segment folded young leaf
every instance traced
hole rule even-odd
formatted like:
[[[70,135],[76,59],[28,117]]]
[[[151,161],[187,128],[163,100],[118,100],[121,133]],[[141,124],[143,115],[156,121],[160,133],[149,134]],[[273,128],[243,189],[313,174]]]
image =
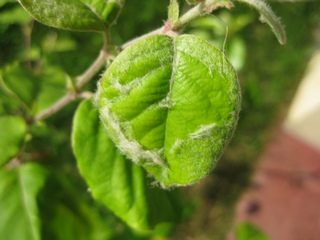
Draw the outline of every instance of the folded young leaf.
[[[77,111],[74,119],[72,139],[73,147],[80,171],[83,176],[86,180],[94,197],[105,205],[130,226],[137,229],[146,230],[154,228],[158,224],[164,222],[169,222],[173,223],[178,221],[181,213],[181,206],[179,192],[175,191],[166,191],[149,185],[147,175],[143,168],[134,164],[126,159],[115,146],[108,136],[108,135],[99,119],[98,110],[92,106],[92,101],[87,100],[80,105]]]
[[[19,152],[23,143],[23,141],[25,137],[27,128],[24,119],[20,118],[21,117],[7,116],[2,116],[4,117],[0,117],[0,166],[11,160],[11,158],[15,157]]]
[[[240,91],[235,71],[223,54],[210,44],[194,36],[184,35],[174,38],[164,35],[155,35],[142,40],[125,49],[114,61],[102,78],[97,96],[101,118],[107,129],[109,135],[123,154],[149,171],[164,186],[192,184],[202,178],[210,172],[232,135],[237,122],[240,105]]]
[[[123,0],[19,0],[20,3],[25,9],[30,14],[37,20],[43,24],[58,28],[70,30],[83,31],[103,31],[111,25],[117,18],[122,8]]]

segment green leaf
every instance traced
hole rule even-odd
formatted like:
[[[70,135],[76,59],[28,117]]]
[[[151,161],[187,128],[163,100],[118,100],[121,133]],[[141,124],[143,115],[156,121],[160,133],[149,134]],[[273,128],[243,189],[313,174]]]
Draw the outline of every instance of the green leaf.
[[[99,18],[107,27],[113,24],[117,19],[119,15],[124,4],[124,0],[81,0],[81,2],[82,2],[88,6]]]
[[[122,6],[122,0],[70,0],[66,1],[64,0],[19,0],[20,3],[25,9],[30,14],[37,20],[42,23],[53,27],[70,30],[83,31],[104,31],[114,22],[121,10]]]
[[[10,160],[18,154],[22,146],[26,133],[26,124],[24,120],[23,119],[19,117],[9,116],[2,116],[4,117],[0,117],[0,166],[4,164]]]
[[[12,24],[17,23],[15,24],[20,24],[24,25],[30,22],[31,18],[18,4],[17,6],[11,9],[1,12],[0,19],[0,23],[3,24]],[[1,7],[1,2],[0,5]]]
[[[17,240],[40,240],[40,224],[39,213],[36,199],[39,191],[44,184],[46,177],[46,170],[36,164],[28,163],[30,164],[25,164],[14,169],[8,170],[4,169],[0,170],[0,239]]]
[[[52,66],[45,66],[42,71],[41,76],[41,83],[38,95],[36,99],[37,104],[36,108],[36,112],[40,112],[43,110],[47,108],[57,101],[67,93],[67,76],[63,70],[58,67]]]
[[[6,3],[15,2],[17,1],[15,0],[0,0],[0,7],[4,6]]]
[[[57,101],[66,94],[67,85],[66,83],[67,77],[64,71],[58,67],[44,65],[41,70],[41,74],[35,75],[32,71],[27,69],[22,65],[15,64],[4,69],[2,73],[2,77],[5,84],[28,108],[32,113],[36,113],[41,111],[45,109],[50,106]]]
[[[39,206],[41,210],[42,228],[42,235],[43,239],[66,240],[105,240],[110,239],[113,234],[113,227],[112,222],[107,219],[103,219],[98,213],[96,206],[90,206],[86,201],[88,193],[79,191],[79,185],[72,184],[65,174],[51,169],[44,188],[39,195]]]
[[[9,115],[16,115],[16,114],[19,110],[19,105],[18,101],[8,94],[7,89],[4,85],[3,82],[2,78],[0,77],[0,116]]]
[[[85,101],[79,107],[75,116],[73,130],[73,147],[78,163],[80,171],[86,180],[94,197],[105,205],[133,228],[144,230],[150,229],[162,222],[177,222],[181,212],[180,199],[177,191],[166,191],[155,187],[149,186],[147,175],[143,168],[131,163],[122,155],[109,138],[103,126],[99,120],[98,112],[92,105],[91,101]]]
[[[2,76],[4,84],[26,105],[30,109],[32,109],[34,101],[39,89],[40,82],[38,77],[34,75],[31,71],[18,64],[14,64],[14,65],[6,67],[2,72]]]
[[[114,61],[103,76],[99,88],[98,99],[101,118],[107,129],[110,137],[127,157],[142,166],[155,176],[163,186],[192,184],[202,178],[210,172],[232,136],[238,117],[240,105],[240,91],[235,71],[223,54],[210,44],[194,36],[184,35],[174,38],[164,35],[155,35],[142,40],[123,51]]]
[[[268,240],[269,238],[255,226],[247,222],[241,222],[236,228],[236,239],[239,240]]]

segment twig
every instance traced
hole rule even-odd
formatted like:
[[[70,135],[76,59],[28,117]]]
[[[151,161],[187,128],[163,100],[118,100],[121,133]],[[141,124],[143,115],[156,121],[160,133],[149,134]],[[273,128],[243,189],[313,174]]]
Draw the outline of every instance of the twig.
[[[105,63],[107,58],[109,57],[108,54],[108,49],[111,44],[111,38],[109,32],[110,31],[106,31],[104,37],[104,45],[97,58],[89,68],[81,75],[76,78],[76,90],[79,91],[80,91],[85,84],[90,81],[93,77],[100,69]]]
[[[35,121],[42,120],[52,115],[76,99],[81,98],[86,98],[88,92],[81,92],[81,90],[87,82],[89,82],[94,76],[102,67],[106,62],[106,61],[109,56],[107,50],[110,45],[110,37],[109,32],[106,32],[104,36],[104,45],[97,58],[87,70],[81,75],[76,78],[75,90],[68,92],[65,96],[61,97],[58,101],[48,108],[38,114],[33,118],[33,122]]]
[[[75,99],[77,98],[71,95],[75,95],[73,94],[69,94],[72,92],[68,92],[70,93],[66,95],[59,99],[58,101],[48,108],[41,112],[37,115],[34,117],[34,121],[42,120],[52,115],[57,112],[69,103]]]

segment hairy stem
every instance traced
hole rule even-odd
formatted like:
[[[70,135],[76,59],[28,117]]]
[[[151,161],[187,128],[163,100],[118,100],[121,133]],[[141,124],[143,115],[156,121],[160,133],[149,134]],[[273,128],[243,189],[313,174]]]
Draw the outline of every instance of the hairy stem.
[[[261,20],[266,22],[271,28],[276,36],[281,45],[286,43],[286,33],[279,19],[273,12],[269,6],[262,0],[237,0],[237,1],[249,4],[250,5],[257,9],[261,15]]]
[[[231,1],[227,0],[209,0],[201,2],[194,7],[192,8],[179,18],[179,20],[172,26],[172,30],[179,30],[193,20],[204,15],[209,14],[216,9],[220,7],[231,8],[233,5]]]

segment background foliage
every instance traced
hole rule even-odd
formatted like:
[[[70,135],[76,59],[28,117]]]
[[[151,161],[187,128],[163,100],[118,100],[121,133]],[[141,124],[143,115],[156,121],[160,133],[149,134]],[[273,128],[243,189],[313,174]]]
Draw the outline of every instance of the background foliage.
[[[207,17],[194,21],[185,31],[205,38],[226,52],[237,68],[242,88],[243,100],[238,127],[234,137],[219,163],[210,176],[197,185],[182,190],[186,201],[183,221],[173,234],[171,226],[161,226],[152,233],[138,233],[130,229],[102,205],[91,198],[91,194],[79,173],[70,144],[72,117],[79,102],[75,101],[56,114],[28,128],[21,119],[28,118],[30,113],[38,112],[44,109],[65,93],[66,83],[71,84],[75,76],[81,74],[98,54],[103,43],[100,34],[72,32],[47,27],[33,20],[15,0],[0,0],[0,65],[1,69],[0,92],[0,239],[141,239],[171,235],[172,239],[183,239],[188,236],[197,239],[223,239],[231,226],[234,203],[248,183],[254,163],[268,138],[272,129],[281,119],[298,83],[306,64],[315,47],[314,29],[318,27],[320,7],[317,1],[311,2],[271,2],[272,7],[281,18],[286,27],[288,43],[284,46],[279,46],[270,30],[259,22],[257,13],[238,3],[232,11],[220,10]],[[166,18],[168,1],[153,0],[147,1],[129,0],[126,4],[116,26],[112,30],[113,42],[115,46],[161,26]],[[12,143],[12,154],[5,156],[1,153],[3,141],[7,145],[13,132],[19,136],[20,141]],[[27,163],[16,169],[20,163],[13,160],[6,164],[12,157],[20,154],[17,145],[24,149],[21,158]],[[36,234],[32,227],[41,225],[41,236]],[[86,87],[93,92],[96,87],[95,80]],[[119,52],[116,46],[113,51]],[[37,71],[30,71],[31,67]],[[226,28],[228,32],[226,41]]]

